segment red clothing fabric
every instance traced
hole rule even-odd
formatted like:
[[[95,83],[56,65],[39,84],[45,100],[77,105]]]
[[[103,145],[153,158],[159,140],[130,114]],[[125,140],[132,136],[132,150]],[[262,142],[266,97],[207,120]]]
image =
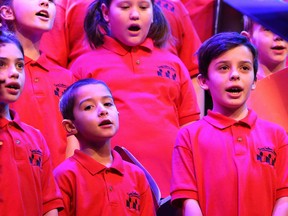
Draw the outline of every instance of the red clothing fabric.
[[[71,72],[63,68],[56,65],[46,58],[46,57],[43,53],[38,60],[34,61],[25,56],[25,76],[26,74],[25,85],[22,94],[15,103],[11,104],[11,108],[17,111],[22,121],[40,130],[46,141],[50,150],[53,164],[55,166],[65,159],[67,141],[66,140],[66,133],[62,125],[62,117],[59,108],[59,100],[63,92],[73,81],[73,77]]]
[[[154,47],[151,39],[147,39],[141,46],[133,48],[129,51],[125,49],[115,40],[110,37],[105,37],[105,44],[101,47],[89,53],[84,54],[76,60],[71,69],[77,79],[91,77],[105,81],[111,89],[117,108],[120,113],[120,130],[112,140],[113,144],[126,147],[144,166],[149,171],[160,187],[161,192],[164,197],[169,194],[171,171],[171,164],[172,150],[179,127],[185,124],[199,119],[199,112],[195,93],[186,68],[179,58],[166,50],[162,50]]]
[[[113,160],[112,166],[108,168],[98,162],[89,156],[78,150],[76,150],[73,156],[67,159],[54,170],[55,177],[62,192],[64,200],[65,210],[60,212],[60,215],[82,216],[85,215],[103,216],[112,215],[123,216],[136,215],[151,216],[156,215],[155,212],[152,194],[147,180],[143,171],[133,164],[123,161],[121,157],[116,151],[112,150]]]
[[[214,21],[215,12],[216,8],[215,10],[216,1],[214,0],[181,0],[184,4],[188,11],[190,15],[190,17],[195,28],[201,41],[203,42],[212,36],[214,31],[214,25],[215,19]]]
[[[1,172],[0,209],[1,215],[42,215],[53,209],[59,208],[63,208],[63,203],[60,191],[53,177],[52,170],[52,165],[49,150],[43,137],[39,131],[20,121],[19,117],[12,111],[10,112],[13,118],[12,122],[0,117],[0,162]]]
[[[42,36],[41,43],[41,48],[47,55],[50,58],[58,64],[69,69],[77,57],[91,50],[90,46],[86,40],[83,24],[88,7],[93,0],[55,0],[57,12],[53,29]],[[172,34],[176,40],[176,44],[169,44],[169,50],[175,54],[178,55],[190,72],[190,76],[194,76],[198,74],[198,62],[195,53],[201,43],[196,31],[191,21],[188,13],[181,1],[177,0],[170,1],[166,0],[157,0],[156,2],[163,10],[171,26]]]
[[[69,68],[71,64],[75,61],[77,57],[86,52],[91,50],[89,45],[85,38],[84,27],[84,20],[88,7],[93,0],[55,0],[56,8],[57,11],[55,21],[52,29],[48,32],[43,34],[40,46],[44,53],[46,53],[48,57],[54,61],[59,65],[66,68]]]
[[[190,18],[189,14],[184,5],[180,0],[157,0],[154,2],[161,7],[164,14],[170,24],[171,32],[175,40],[174,44],[170,42],[168,49],[173,53],[177,55],[183,62],[189,71],[190,77],[198,75],[198,63],[196,53],[200,46],[201,42],[199,37]]]
[[[190,125],[182,129],[179,133],[173,153],[173,175],[171,189],[172,203],[175,204],[178,199],[185,199],[190,198],[198,200],[202,211],[203,215],[212,216],[251,215],[271,216],[276,199],[281,197],[288,196],[288,138],[284,129],[277,125],[258,118],[254,111],[249,110],[248,116],[238,122],[220,114],[208,110],[208,115],[201,120]]]

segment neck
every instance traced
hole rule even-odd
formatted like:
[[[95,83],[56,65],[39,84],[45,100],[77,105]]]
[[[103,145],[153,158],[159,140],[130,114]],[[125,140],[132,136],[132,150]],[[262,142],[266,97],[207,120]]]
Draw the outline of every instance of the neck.
[[[219,109],[215,108],[215,110],[213,107],[213,111],[216,112],[221,113],[221,114],[233,119],[237,121],[241,120],[247,116],[248,114],[248,109],[246,105],[243,106],[237,109]]]
[[[0,117],[2,118],[6,118],[8,120],[12,120],[12,118],[9,111],[9,107],[8,104],[6,104],[0,103]]]
[[[110,167],[113,161],[113,158],[111,152],[111,148],[110,143],[106,143],[106,144],[100,146],[98,143],[96,145],[95,143],[87,145],[83,144],[80,140],[80,150],[94,159],[98,162],[107,167]]]
[[[281,70],[285,68],[286,66],[286,61],[285,61],[281,62],[282,63],[267,66],[262,64],[259,65],[259,69],[257,75],[259,78],[260,79],[264,78],[271,75],[272,74]]]
[[[16,30],[16,34],[23,47],[25,55],[26,56],[30,58],[35,61],[36,60],[38,59],[40,55],[40,51],[39,49],[41,36],[36,35],[31,37],[29,34],[29,37],[25,35],[28,35],[21,32],[17,31]]]

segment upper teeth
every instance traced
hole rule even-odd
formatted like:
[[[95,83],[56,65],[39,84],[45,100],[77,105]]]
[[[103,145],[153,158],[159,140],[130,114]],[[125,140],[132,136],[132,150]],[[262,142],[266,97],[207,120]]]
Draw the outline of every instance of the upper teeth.
[[[46,12],[45,12],[42,11],[37,14],[39,15],[47,17],[48,16]]]

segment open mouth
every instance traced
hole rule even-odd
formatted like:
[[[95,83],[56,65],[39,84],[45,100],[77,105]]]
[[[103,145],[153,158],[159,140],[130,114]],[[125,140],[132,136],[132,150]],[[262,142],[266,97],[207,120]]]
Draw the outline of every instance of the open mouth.
[[[99,126],[110,125],[113,123],[109,120],[103,120],[99,125]]]
[[[232,93],[239,93],[243,91],[243,89],[239,87],[233,87],[226,89],[227,92]]]
[[[20,89],[20,85],[15,83],[16,84],[10,84],[6,85],[6,88],[17,90]]]
[[[286,48],[283,46],[275,46],[271,48],[274,50],[282,50]]]
[[[49,18],[49,13],[46,11],[42,11],[44,10],[37,12],[36,15],[41,17],[48,18]]]
[[[138,25],[132,25],[127,29],[130,31],[139,31],[140,30],[140,26]]]

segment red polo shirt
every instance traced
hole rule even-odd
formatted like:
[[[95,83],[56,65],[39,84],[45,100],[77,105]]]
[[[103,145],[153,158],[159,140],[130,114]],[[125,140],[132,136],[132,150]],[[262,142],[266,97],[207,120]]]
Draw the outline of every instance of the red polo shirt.
[[[203,214],[209,216],[254,215],[271,216],[276,200],[281,197],[288,196],[288,138],[284,129],[275,124],[259,119],[253,111],[249,110],[249,115],[240,121],[236,121],[220,114],[209,111],[207,115],[201,120],[181,129],[179,133],[173,153],[173,175],[171,189],[172,203],[176,204],[177,200],[182,199],[194,199],[198,201]]]
[[[145,215],[150,216],[156,215],[154,207],[153,198],[151,192],[150,187],[142,170],[133,164],[123,161],[120,155],[116,152],[112,150],[113,160],[112,166],[108,168],[98,162],[84,153],[78,150],[76,150],[73,156],[67,159],[54,170],[55,177],[62,192],[64,200],[65,210],[59,213],[62,215],[68,215],[81,216],[85,215],[104,216],[108,215],[127,216]]]
[[[40,130],[46,141],[50,150],[53,164],[55,166],[57,165],[65,159],[66,149],[66,133],[62,125],[62,117],[59,108],[59,101],[63,92],[73,81],[71,72],[53,63],[42,54],[38,60],[34,61],[26,57],[25,58],[25,73],[26,77],[23,91],[20,97],[15,103],[11,104],[11,108],[17,111],[22,121]]]
[[[38,130],[35,129],[20,121],[17,115],[11,111],[12,121],[0,118],[0,167],[1,175],[0,208],[1,215],[42,215],[53,209],[63,208],[61,193],[53,177],[52,170],[52,165],[49,150],[43,137]]]

